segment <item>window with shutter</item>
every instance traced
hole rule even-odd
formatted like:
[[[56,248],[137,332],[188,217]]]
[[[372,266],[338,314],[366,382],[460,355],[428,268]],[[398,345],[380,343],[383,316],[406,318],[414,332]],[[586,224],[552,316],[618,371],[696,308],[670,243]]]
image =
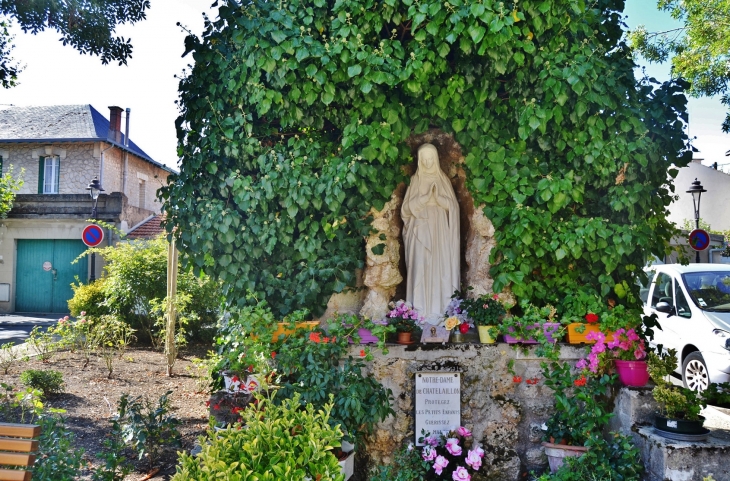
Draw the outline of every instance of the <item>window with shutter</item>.
[[[57,156],[40,157],[39,170],[39,193],[44,194],[59,194],[60,165],[60,158]]]

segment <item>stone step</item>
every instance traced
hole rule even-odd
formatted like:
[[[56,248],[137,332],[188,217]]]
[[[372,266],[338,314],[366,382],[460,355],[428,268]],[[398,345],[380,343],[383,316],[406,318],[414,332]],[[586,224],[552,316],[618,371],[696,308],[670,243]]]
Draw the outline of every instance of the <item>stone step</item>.
[[[621,388],[616,397],[614,416],[609,424],[609,430],[631,435],[636,446],[640,449],[646,470],[642,481],[702,481],[711,475],[715,481],[730,481],[730,416],[722,410],[709,407],[702,412],[707,419],[705,425],[711,431],[708,440],[703,442],[686,442],[667,439],[656,434],[652,425],[657,406],[651,394],[651,387],[644,388]]]

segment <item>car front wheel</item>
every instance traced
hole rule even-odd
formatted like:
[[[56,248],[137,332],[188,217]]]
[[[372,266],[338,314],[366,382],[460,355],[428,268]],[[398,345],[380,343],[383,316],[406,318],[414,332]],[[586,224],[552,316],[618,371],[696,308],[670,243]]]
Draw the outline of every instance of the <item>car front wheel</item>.
[[[699,392],[703,391],[709,387],[710,382],[707,367],[703,358],[699,352],[693,352],[688,355],[683,362],[682,371],[682,376],[684,387]]]

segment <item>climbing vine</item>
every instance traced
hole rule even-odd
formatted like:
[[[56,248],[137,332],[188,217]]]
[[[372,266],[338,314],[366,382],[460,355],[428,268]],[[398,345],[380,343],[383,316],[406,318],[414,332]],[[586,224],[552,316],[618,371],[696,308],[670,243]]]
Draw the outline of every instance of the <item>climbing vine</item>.
[[[363,267],[370,208],[381,209],[399,182],[406,180],[401,167],[413,160],[406,139],[433,127],[452,134],[464,152],[468,190],[496,227],[497,246],[493,251],[495,290],[511,285],[514,294],[537,303],[552,302],[581,285],[605,296],[615,285],[636,277],[649,253],[663,255],[674,228],[665,218],[673,187],[665,185],[670,165],[684,166],[689,159],[682,127],[686,117],[682,85],[635,82],[631,55],[622,39],[621,0],[524,0],[517,2],[450,0],[295,0],[238,2],[226,0],[202,37],[188,36],[186,46],[196,62],[189,75],[181,80],[178,131],[181,171],[161,193],[166,202],[169,233],[174,227],[189,262],[224,281],[231,301],[244,303],[246,289],[260,293],[282,314],[302,306],[321,311],[331,293],[355,284],[355,269]]]

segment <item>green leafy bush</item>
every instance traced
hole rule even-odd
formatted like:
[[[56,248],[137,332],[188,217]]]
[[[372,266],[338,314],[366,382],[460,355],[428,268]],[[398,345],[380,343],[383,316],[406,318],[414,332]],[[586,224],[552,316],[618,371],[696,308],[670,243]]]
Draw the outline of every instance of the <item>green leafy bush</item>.
[[[58,344],[54,337],[52,329],[45,329],[41,326],[34,326],[25,342],[33,349],[33,350],[38,357],[42,362],[49,362],[58,348]]]
[[[581,285],[604,298],[618,284],[638,294],[634,281],[650,253],[663,257],[676,230],[665,216],[675,188],[666,180],[692,159],[683,127],[686,114],[685,82],[657,84],[635,80],[633,56],[623,41],[621,2],[594,2],[523,0],[516,4],[353,0],[345,2],[220,2],[219,16],[200,37],[190,34],[185,43],[197,62],[180,84],[180,116],[177,122],[181,169],[160,192],[167,214],[169,233],[175,232],[190,264],[224,281],[230,301],[244,303],[247,288],[269,301],[277,315],[303,307],[321,313],[331,294],[356,285],[355,269],[363,267],[370,208],[382,209],[413,163],[412,151],[432,127],[452,135],[463,151],[466,189],[496,229],[491,272],[496,292],[511,284],[515,295],[541,305],[558,302]]]
[[[89,339],[89,346],[103,358],[108,372],[108,377],[112,376],[114,359],[121,356],[134,339],[134,330],[126,323],[114,315],[104,315],[95,323],[92,326],[88,332]]]
[[[33,466],[33,481],[74,481],[80,479],[80,471],[83,465],[84,450],[74,446],[75,437],[72,431],[66,427],[64,420],[59,415],[45,415],[38,418],[41,426],[41,434],[39,440],[39,454]]]
[[[6,376],[15,362],[18,358],[18,354],[14,347],[15,346],[14,342],[3,343],[0,347],[0,370],[1,368]]]
[[[40,390],[43,394],[45,396],[62,393],[64,384],[62,373],[54,370],[26,370],[21,374],[20,379],[21,383],[31,388]]]
[[[115,420],[118,426],[116,429],[126,445],[130,446],[140,459],[147,458],[151,467],[155,463],[160,451],[168,447],[177,447],[181,446],[180,434],[177,428],[180,422],[175,416],[170,413],[171,405],[169,397],[172,391],[167,391],[155,404],[148,400],[140,397],[130,399],[126,392],[120,399]]]
[[[280,376],[277,401],[297,396],[303,405],[311,403],[320,410],[327,402],[333,403],[329,418],[332,426],[339,425],[346,434],[346,440],[353,442],[358,447],[362,445],[363,438],[372,432],[376,424],[394,413],[391,406],[392,392],[383,386],[370,374],[362,374],[366,366],[363,361],[369,356],[366,350],[362,349],[359,357],[354,358],[348,355],[349,344],[347,332],[351,329],[338,323],[331,323],[328,327],[328,333],[315,331],[302,335],[292,335],[285,339],[278,348],[276,359],[277,372]]]
[[[224,479],[255,479],[263,481],[299,480],[344,481],[336,456],[331,451],[340,445],[341,431],[329,423],[330,411],[332,407],[331,400],[323,404],[321,409],[316,409],[311,403],[302,407],[301,396],[297,394],[291,399],[283,399],[278,403],[259,395],[257,404],[244,412],[245,429],[233,428],[210,434],[208,438],[200,438],[202,452],[195,456],[182,453],[173,481],[210,481]]]
[[[103,257],[105,264],[105,276],[89,285],[74,285],[74,297],[68,302],[73,315],[79,315],[82,310],[93,319],[105,315],[113,314],[131,326],[145,342],[156,342],[160,339],[159,306],[166,306],[167,252],[168,244],[164,236],[149,240],[137,240],[91,250]],[[212,330],[217,320],[221,297],[218,282],[201,273],[196,274],[191,270],[181,269],[178,275],[177,293],[185,302],[179,306],[179,316],[184,322],[188,339],[210,339]]]
[[[83,311],[88,318],[97,318],[103,315],[110,314],[112,310],[106,304],[107,297],[105,291],[105,279],[103,277],[87,284],[79,283],[71,283],[74,294],[72,298],[68,301],[68,305],[71,316],[76,317],[81,316]]]

